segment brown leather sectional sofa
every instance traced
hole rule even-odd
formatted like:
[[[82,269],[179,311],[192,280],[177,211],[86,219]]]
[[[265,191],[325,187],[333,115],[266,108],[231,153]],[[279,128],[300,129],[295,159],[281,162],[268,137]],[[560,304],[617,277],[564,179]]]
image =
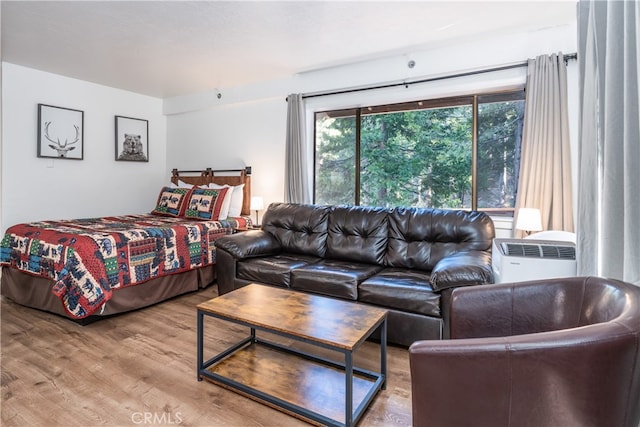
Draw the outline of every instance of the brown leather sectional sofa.
[[[390,209],[369,207],[323,206],[276,203],[270,205],[263,218],[262,228],[220,238],[216,241],[218,290],[221,295],[252,282],[290,288],[388,308],[388,338],[390,342],[407,346],[419,339],[442,339],[447,315],[446,311],[451,292],[456,287],[492,283],[491,246],[495,232],[493,222],[487,214],[475,211],[398,208]]]

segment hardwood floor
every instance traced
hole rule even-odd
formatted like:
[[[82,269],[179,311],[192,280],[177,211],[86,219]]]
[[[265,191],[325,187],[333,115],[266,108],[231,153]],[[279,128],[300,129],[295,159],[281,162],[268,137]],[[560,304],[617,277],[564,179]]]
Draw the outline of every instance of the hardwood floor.
[[[152,425],[177,426],[307,426],[304,422],[209,382],[196,380],[196,305],[217,295],[217,288],[213,286],[151,307],[81,326],[61,317],[20,306],[2,298],[0,302],[1,330],[1,426],[129,426]],[[359,423],[363,426],[411,426],[411,397],[408,353],[405,348],[390,346],[388,350],[388,387],[379,393]],[[205,331],[206,350],[220,351],[243,335],[246,329],[210,318]],[[377,344],[368,342],[355,354],[355,363],[367,369],[378,369],[379,351]]]

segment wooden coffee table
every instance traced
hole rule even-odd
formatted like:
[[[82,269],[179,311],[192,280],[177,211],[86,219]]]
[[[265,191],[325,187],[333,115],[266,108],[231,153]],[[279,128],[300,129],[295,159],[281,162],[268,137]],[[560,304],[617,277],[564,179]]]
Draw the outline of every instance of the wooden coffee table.
[[[232,292],[197,305],[197,381],[205,378],[295,416],[324,425],[355,425],[379,390],[386,387],[386,325],[387,311],[370,306],[258,284],[250,284]],[[208,360],[204,360],[204,316],[210,316],[249,327],[248,336]],[[353,352],[376,330],[380,330],[380,373],[354,367]],[[301,350],[259,337],[256,331],[274,334],[305,343],[311,350]],[[344,354],[344,362],[319,355],[321,348]]]

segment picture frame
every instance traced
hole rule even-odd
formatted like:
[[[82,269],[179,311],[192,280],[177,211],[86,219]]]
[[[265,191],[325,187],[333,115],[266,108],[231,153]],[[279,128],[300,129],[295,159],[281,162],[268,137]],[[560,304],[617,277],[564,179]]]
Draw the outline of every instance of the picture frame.
[[[115,161],[149,162],[148,120],[119,116],[115,116]]]
[[[37,157],[42,158],[49,158],[79,160],[83,160],[84,128],[84,111],[74,109],[43,104],[38,104],[38,127],[37,150]]]

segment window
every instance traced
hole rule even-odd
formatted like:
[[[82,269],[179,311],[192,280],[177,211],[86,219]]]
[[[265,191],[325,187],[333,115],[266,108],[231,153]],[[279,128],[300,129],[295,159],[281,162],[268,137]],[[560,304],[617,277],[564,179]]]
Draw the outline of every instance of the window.
[[[508,214],[513,212],[517,187],[524,106],[524,90],[514,92],[478,95],[322,112],[315,113],[315,203],[383,206],[387,207],[404,206],[475,209]]]

